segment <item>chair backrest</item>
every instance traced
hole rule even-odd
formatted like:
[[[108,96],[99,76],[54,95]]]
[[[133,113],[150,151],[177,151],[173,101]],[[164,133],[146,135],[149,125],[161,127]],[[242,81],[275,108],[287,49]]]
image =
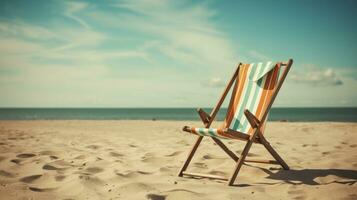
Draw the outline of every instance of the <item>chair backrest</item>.
[[[241,64],[239,67],[239,73],[236,79],[226,116],[223,127],[227,128],[248,134],[252,133],[252,128],[244,114],[245,109],[247,109],[259,119],[264,118],[264,125],[267,118],[265,113],[269,111],[271,104],[275,97],[275,92],[279,84],[279,75],[281,71],[281,63],[275,63],[269,62],[267,63],[261,63]],[[263,125],[261,131],[263,132],[264,127]]]

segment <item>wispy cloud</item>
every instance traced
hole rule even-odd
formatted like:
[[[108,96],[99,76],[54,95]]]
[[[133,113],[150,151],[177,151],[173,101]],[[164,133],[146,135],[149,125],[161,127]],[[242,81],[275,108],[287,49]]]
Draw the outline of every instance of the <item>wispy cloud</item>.
[[[330,69],[309,69],[307,70],[303,73],[293,73],[290,77],[290,79],[297,83],[310,84],[308,85],[319,86],[336,86],[344,84],[342,80],[333,69],[329,68]]]
[[[202,84],[203,86],[210,87],[216,87],[220,88],[223,87],[228,83],[226,83],[220,78],[211,78],[211,79],[203,81]]]
[[[95,64],[102,65],[108,60],[117,59],[139,58],[137,59],[148,60],[147,57],[143,51],[127,49],[116,49],[99,48],[104,42],[108,42],[111,38],[104,33],[93,30],[80,27],[76,28],[66,25],[51,27],[40,26],[23,22],[24,21],[16,20],[11,22],[0,22],[0,41],[2,45],[0,47],[0,63],[2,68],[10,67],[13,68],[19,66],[23,67],[28,66],[40,66],[39,61],[53,65],[57,62],[66,62],[79,67],[82,65]]]
[[[9,22],[3,21],[0,22],[0,32],[2,36],[9,37],[19,37],[27,39],[31,39],[44,40],[56,38],[57,36],[56,34],[52,32],[48,29],[37,25],[25,23],[25,22],[18,20],[13,20]]]
[[[92,18],[108,26],[123,29],[130,30],[148,35],[144,44],[149,43],[153,45],[146,49],[148,53],[158,51],[163,55],[173,60],[187,64],[194,65],[218,66],[227,65],[235,65],[234,52],[231,43],[217,25],[212,22],[212,17],[216,15],[215,11],[202,4],[192,5],[188,6],[185,1],[163,1],[151,0],[129,1],[124,0],[112,6],[118,7],[118,13],[111,13],[97,12],[91,14]]]
[[[64,15],[75,21],[85,28],[89,29],[90,27],[86,21],[81,18],[77,16],[77,12],[78,13],[83,10],[88,6],[88,4],[83,2],[79,2],[69,1],[71,2],[66,2],[65,6]]]

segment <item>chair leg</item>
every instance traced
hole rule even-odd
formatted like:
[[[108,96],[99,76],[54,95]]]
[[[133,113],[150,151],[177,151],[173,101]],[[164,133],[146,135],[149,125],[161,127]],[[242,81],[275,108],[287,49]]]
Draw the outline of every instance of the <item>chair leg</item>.
[[[283,168],[283,169],[288,170],[289,170],[289,166],[286,163],[280,156],[273,148],[270,144],[265,138],[262,134],[259,134],[259,137],[261,142],[267,150],[274,158]]]
[[[198,136],[198,137],[188,156],[185,162],[180,170],[178,174],[179,177],[182,177],[183,175],[183,173],[187,168],[195,153],[197,149],[203,138],[203,136]]]
[[[239,158],[238,156],[237,156],[230,150],[228,148],[223,142],[216,138],[212,137],[211,137],[218,146],[230,156],[233,160],[237,162]]]
[[[247,155],[253,143],[253,140],[249,139],[251,140],[248,140],[241,154],[241,155],[236,163],[235,169],[234,170],[232,174],[230,179],[228,181],[228,185],[231,186],[233,185],[240,170],[241,166],[242,166]]]

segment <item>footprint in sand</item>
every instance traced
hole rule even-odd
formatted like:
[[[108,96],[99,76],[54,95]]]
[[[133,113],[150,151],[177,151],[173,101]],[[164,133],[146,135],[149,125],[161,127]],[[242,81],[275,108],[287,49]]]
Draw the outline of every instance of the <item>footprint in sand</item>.
[[[127,171],[123,173],[119,172],[118,170],[114,170],[114,173],[117,175],[121,177],[130,178],[134,177],[135,176],[142,175],[146,175],[153,174],[153,172],[139,171],[141,170],[133,171]]]
[[[120,157],[125,156],[123,154],[115,152],[110,152],[110,154],[109,152],[110,156],[115,157]]]
[[[207,164],[199,162],[196,162],[192,164],[195,166],[201,168],[207,168]]]
[[[16,164],[20,164],[21,162],[21,160],[19,159],[13,159],[9,161],[12,162]]]
[[[140,160],[145,163],[149,163],[153,164],[154,163],[158,163],[162,162],[162,159],[154,156],[152,157],[144,157]]]
[[[302,200],[306,199],[306,196],[297,196],[292,199],[298,200]]]
[[[24,154],[19,154],[15,157],[22,158],[28,158],[36,156],[35,154],[29,153],[22,153]]]
[[[47,192],[55,190],[57,188],[43,188],[33,187],[29,187],[30,190],[36,192]]]
[[[59,158],[54,151],[42,151],[38,153],[40,154],[38,155],[44,155],[48,156],[53,160],[59,159]]]
[[[207,154],[201,157],[204,159],[215,159],[218,158],[213,155]]]
[[[58,159],[58,157],[53,155],[48,156],[53,160],[54,160]]]
[[[6,157],[0,156],[0,162],[1,162],[6,159]]]
[[[97,167],[89,167],[85,169],[86,172],[90,172],[88,173],[94,174],[104,171],[104,169]]]
[[[351,148],[353,148],[357,147],[357,144],[354,144],[350,145]]]
[[[170,154],[164,156],[168,157],[171,157],[176,156],[182,153],[182,151],[176,151]]]
[[[12,178],[16,176],[12,173],[8,172],[4,170],[0,170],[0,176],[7,177],[8,178]]]
[[[151,194],[148,194],[146,195],[147,199],[152,200],[165,200],[166,199],[166,195]]]
[[[55,154],[55,152],[46,150],[47,151],[42,151],[38,153],[41,155],[51,155]]]
[[[299,200],[301,200],[306,199],[305,192],[304,190],[299,190],[291,189],[293,190],[289,190],[288,193],[288,194],[295,195],[299,195],[292,198],[294,199]]]
[[[136,148],[137,146],[138,145],[130,144],[129,143],[129,147],[131,147]]]
[[[141,157],[144,158],[152,157],[156,154],[150,152],[149,153],[145,153],[144,156]]]
[[[171,189],[163,192],[168,195],[166,196],[171,199],[170,197],[180,197],[180,199],[202,199],[202,193],[195,192],[191,190],[185,189]]]
[[[225,172],[220,171],[216,170],[213,170],[208,173],[211,174],[219,176],[227,176],[227,173]]]
[[[58,168],[49,164],[45,164],[42,168],[42,169],[47,170],[61,170],[61,168]]]
[[[98,149],[102,146],[97,145],[89,145],[85,147],[91,149],[96,150]]]
[[[137,171],[136,172],[143,175],[148,175],[153,173],[151,172],[141,171],[139,170]]]
[[[171,170],[167,167],[160,167],[159,170],[161,172],[170,172],[173,170]]]
[[[256,157],[260,155],[253,153],[249,153],[248,152],[247,157]]]
[[[30,183],[36,180],[42,176],[41,174],[37,175],[33,175],[24,177],[20,179],[21,182]]]
[[[55,177],[56,182],[57,181],[61,181],[65,179],[67,177],[63,175],[58,175],[56,176]]]
[[[56,161],[49,164],[47,164],[43,165],[42,169],[47,170],[64,170],[71,166],[70,164],[64,161],[63,161],[59,160],[61,161]]]
[[[181,144],[186,146],[189,145],[185,140],[181,140],[175,143],[177,144]]]
[[[87,157],[84,155],[80,155],[78,156],[77,156],[73,159],[85,159]]]

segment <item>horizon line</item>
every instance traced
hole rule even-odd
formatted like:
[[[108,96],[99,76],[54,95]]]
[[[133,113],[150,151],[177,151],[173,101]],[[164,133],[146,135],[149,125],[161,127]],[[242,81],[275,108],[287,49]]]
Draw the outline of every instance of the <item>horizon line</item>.
[[[194,109],[199,108],[199,107],[0,107],[0,109]],[[295,106],[297,107],[291,106],[277,106],[271,108],[357,108],[357,106]],[[213,108],[215,107],[201,107],[203,109],[208,109]],[[220,108],[226,109],[229,107],[222,107]]]

